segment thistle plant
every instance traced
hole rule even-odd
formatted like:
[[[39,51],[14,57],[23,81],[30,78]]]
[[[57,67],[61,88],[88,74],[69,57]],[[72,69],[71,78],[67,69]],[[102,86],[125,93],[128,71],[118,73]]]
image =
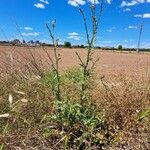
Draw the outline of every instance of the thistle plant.
[[[55,31],[54,33],[56,25],[56,20],[54,20],[51,22],[51,26],[50,27],[47,23],[46,26],[48,30],[52,41],[54,53],[54,61],[48,54],[50,61],[51,61],[54,75],[54,77],[56,80],[56,84],[53,90],[55,94],[56,99],[59,101],[61,101],[61,97],[60,86],[60,79],[59,66],[59,62],[61,58],[59,53],[58,55],[57,49],[58,45],[58,41],[55,37]]]
[[[87,52],[85,60],[82,59],[78,52],[76,52],[76,54],[80,62],[80,65],[82,69],[83,79],[82,83],[81,84],[81,102],[83,105],[83,101],[86,99],[85,92],[87,89],[87,83],[88,79],[92,76],[92,73],[99,58],[95,60],[93,60],[94,48],[95,43],[96,41],[97,31],[99,26],[100,18],[102,14],[103,2],[103,0],[99,1],[100,0],[94,0],[89,6],[91,14],[92,24],[92,30],[90,33],[89,27],[88,29],[87,19],[84,11],[80,6],[76,0],[72,0],[75,1],[78,7],[80,13],[81,13],[83,21],[86,34],[87,46]],[[96,4],[97,4],[100,3],[100,8],[98,12],[97,14]],[[89,34],[91,33],[91,35]]]

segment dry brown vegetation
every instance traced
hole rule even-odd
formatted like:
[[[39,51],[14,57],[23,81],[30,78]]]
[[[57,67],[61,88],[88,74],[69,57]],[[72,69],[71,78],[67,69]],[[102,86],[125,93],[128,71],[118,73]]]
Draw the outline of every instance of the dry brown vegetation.
[[[22,149],[35,149],[39,150],[54,149],[86,149],[111,149],[118,150],[123,149],[144,150],[148,150],[150,146],[150,118],[146,115],[141,120],[139,117],[140,113],[150,109],[150,82],[149,71],[150,55],[148,54],[122,53],[116,53],[96,50],[94,57],[100,56],[100,60],[97,65],[97,72],[89,82],[87,94],[92,103],[92,107],[96,107],[96,115],[102,121],[94,127],[90,128],[89,125],[85,125],[84,118],[80,121],[73,122],[64,117],[63,123],[58,120],[54,120],[50,117],[56,113],[55,100],[52,88],[55,84],[51,72],[51,65],[48,56],[54,57],[51,48],[46,47],[44,52],[42,47],[29,47],[0,47],[1,63],[0,94],[0,114],[8,114],[10,116],[0,117],[0,149],[9,149],[13,150]],[[73,104],[79,101],[79,90],[81,72],[78,68],[71,68],[79,63],[75,53],[76,49],[61,49],[58,51],[61,55],[61,89],[64,100],[68,99],[67,103],[70,110],[72,106],[77,107]],[[83,50],[77,50],[83,58],[85,55]],[[74,113],[67,110],[73,117]],[[69,67],[72,69],[67,69]]]

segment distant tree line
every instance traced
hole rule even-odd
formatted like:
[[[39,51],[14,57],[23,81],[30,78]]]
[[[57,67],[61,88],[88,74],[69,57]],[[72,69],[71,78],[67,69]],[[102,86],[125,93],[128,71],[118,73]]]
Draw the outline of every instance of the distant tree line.
[[[45,44],[44,42],[40,42],[39,40],[34,41],[32,40],[25,42],[27,41],[23,40],[22,41],[18,39],[15,39],[11,41],[7,41],[3,40],[5,41],[0,41],[0,44],[3,45],[34,45],[32,46],[36,45],[34,46]]]
[[[15,39],[11,41],[0,41],[0,45],[11,45],[26,46],[26,45],[33,46],[52,46],[52,44],[44,43],[46,42],[41,42],[38,40],[33,41],[33,40],[28,41],[22,40],[22,41],[18,39]],[[103,47],[97,46],[94,48],[99,49],[106,50],[121,51],[128,51],[130,52],[138,50],[135,48],[125,48],[121,45],[117,45],[119,46],[117,48],[113,47]],[[59,44],[58,47],[73,48],[86,48],[87,46],[82,44],[80,45],[72,45],[71,42],[65,41],[64,44]],[[140,48],[140,51],[146,52],[150,52],[150,48]]]

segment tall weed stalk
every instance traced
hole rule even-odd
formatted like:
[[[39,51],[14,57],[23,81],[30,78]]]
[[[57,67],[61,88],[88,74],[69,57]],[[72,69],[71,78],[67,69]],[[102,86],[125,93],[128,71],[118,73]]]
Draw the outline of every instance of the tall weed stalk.
[[[96,40],[97,33],[99,25],[101,14],[102,16],[103,0],[97,2],[101,3],[100,4],[100,9],[97,14],[96,1],[97,0],[93,0],[95,1],[89,5],[90,10],[91,14],[92,26],[92,31],[89,30],[86,16],[84,11],[77,2],[76,2],[78,6],[79,11],[81,14],[84,25],[86,35],[87,45],[87,52],[85,60],[83,60],[78,52],[76,52],[76,54],[80,62],[80,67],[81,65],[83,78],[81,85],[81,104],[83,104],[86,99],[85,93],[87,89],[87,84],[88,80],[92,75],[94,69],[97,62],[98,60],[99,62],[99,58],[95,60],[93,60],[94,48]],[[90,34],[91,32],[91,36]]]
[[[59,66],[59,62],[61,58],[59,53],[58,55],[57,49],[58,45],[57,39],[55,39],[55,35],[54,31],[56,26],[56,20],[55,20],[51,22],[51,28],[47,23],[46,26],[48,30],[53,44],[54,56],[54,61],[49,55],[49,57],[51,61],[54,74],[54,78],[55,77],[57,81],[56,80],[56,85],[54,86],[57,86],[53,89],[55,93],[56,99],[59,101],[61,101],[61,97],[60,84],[60,79]]]

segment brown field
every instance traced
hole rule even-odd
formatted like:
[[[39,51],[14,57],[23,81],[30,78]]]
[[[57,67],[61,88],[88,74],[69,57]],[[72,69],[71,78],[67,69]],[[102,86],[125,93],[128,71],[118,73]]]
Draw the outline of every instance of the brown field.
[[[22,149],[26,150],[30,149],[43,150],[53,150],[72,149],[79,149],[82,144],[87,143],[87,149],[121,150],[125,149],[140,150],[148,150],[150,146],[150,119],[149,115],[150,105],[150,53],[142,53],[138,54],[134,52],[130,53],[126,52],[115,52],[103,50],[95,50],[94,58],[99,57],[101,58],[96,67],[97,71],[100,76],[93,76],[86,84],[85,96],[86,96],[84,107],[85,111],[83,111],[83,107],[81,101],[81,88],[82,84],[81,72],[72,69],[64,74],[60,83],[61,105],[58,107],[56,100],[55,92],[58,92],[55,88],[57,84],[56,79],[56,75],[54,76],[50,73],[45,75],[40,73],[45,73],[43,69],[48,69],[47,67],[52,65],[48,56],[54,57],[52,48],[48,47],[30,47],[8,46],[0,46],[0,150],[13,150]],[[60,66],[62,71],[73,66],[79,66],[79,61],[75,53],[77,50],[84,60],[86,51],[82,49],[58,49],[61,56]],[[86,124],[90,120],[94,118],[94,128]],[[95,122],[96,117],[101,118],[96,121]],[[106,77],[101,77],[101,75],[105,75]],[[78,117],[76,117],[78,112]],[[73,120],[69,118],[74,118]]]
[[[101,50],[95,50],[94,58],[100,57],[100,59],[98,63],[97,64],[97,71],[102,75],[118,74],[133,75],[146,75],[150,74],[150,54],[146,53],[143,53],[137,54],[134,52],[131,53],[127,52],[119,53],[121,52],[116,52]],[[52,48],[48,47],[43,48],[41,47],[29,47],[9,46],[0,46],[0,63],[2,68],[8,69],[10,65],[14,67],[14,68],[20,66],[21,64],[21,68],[30,62],[29,61],[29,60],[36,59],[37,64],[41,67],[45,67],[50,66],[50,61],[46,52],[44,51],[47,51],[49,55],[53,58],[53,53]],[[79,62],[80,63],[75,53],[77,50],[84,60],[85,52],[85,50],[81,49],[60,49],[59,47],[59,52],[61,56],[60,66],[62,71],[70,67],[74,66],[78,66]],[[5,67],[7,66],[8,68]]]

